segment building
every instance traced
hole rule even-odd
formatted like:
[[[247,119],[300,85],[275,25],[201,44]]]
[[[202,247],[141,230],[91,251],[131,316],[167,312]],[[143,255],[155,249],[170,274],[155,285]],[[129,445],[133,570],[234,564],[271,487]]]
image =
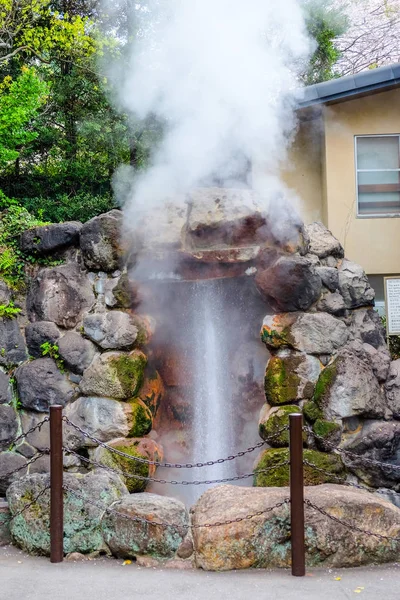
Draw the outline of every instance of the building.
[[[320,219],[343,244],[347,257],[363,266],[376,292],[378,304],[384,301],[383,276],[400,274],[400,63],[311,86],[305,89],[298,113],[299,119],[299,129],[290,153],[283,177],[288,186],[294,189],[302,200],[302,215],[306,223]]]

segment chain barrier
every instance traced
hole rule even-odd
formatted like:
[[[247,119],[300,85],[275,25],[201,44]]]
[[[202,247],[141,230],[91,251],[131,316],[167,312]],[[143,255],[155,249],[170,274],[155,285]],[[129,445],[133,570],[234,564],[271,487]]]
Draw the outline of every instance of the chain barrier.
[[[227,483],[235,481],[238,481],[252,477],[260,473],[265,473],[281,467],[289,465],[289,461],[282,462],[265,469],[261,469],[255,472],[233,477],[213,480],[195,481],[190,481],[168,480],[149,477],[133,474],[105,465],[94,460],[83,457],[77,453],[67,448],[62,448],[65,452],[77,457],[85,463],[105,470],[123,477],[162,484],[181,485],[185,486],[192,485],[207,485]]]
[[[2,523],[6,524],[10,523],[19,516],[26,512],[29,508],[37,502],[46,492],[46,491],[50,490],[50,485],[48,485],[40,491],[28,504],[24,505],[24,507]]]
[[[64,484],[63,489],[73,495],[80,500],[88,503],[106,513],[115,515],[124,519],[140,523],[167,528],[173,528],[180,531],[185,530],[216,527],[233,524],[261,516],[290,503],[290,499],[288,498],[276,504],[261,511],[232,519],[224,521],[219,521],[214,523],[200,524],[196,525],[190,524],[185,525],[160,521],[156,521],[144,518],[128,515],[110,507],[106,507],[94,501],[84,497],[80,494],[68,486]]]
[[[385,540],[400,542],[400,537],[395,537],[387,536],[369,531],[358,527],[353,524],[348,523],[332,515],[325,510],[311,502],[311,501],[307,499],[303,502],[308,506],[319,512],[321,514],[327,517],[331,520],[354,531],[379,538]]]
[[[116,449],[103,442],[80,427],[69,420],[69,418],[64,415],[62,420],[84,436],[92,441],[97,445],[107,450],[124,458],[137,462],[154,466],[165,468],[187,469],[207,467],[227,462],[246,455],[253,452],[257,449],[261,448],[269,443],[269,440],[279,437],[282,433],[289,430],[289,426],[284,426],[274,434],[270,436],[268,441],[262,441],[249,448],[234,455],[219,459],[205,462],[190,463],[182,464],[153,461],[138,457],[133,456]]]
[[[42,421],[37,424],[24,433],[21,434],[9,443],[9,447],[15,446],[21,441],[31,434],[38,430],[40,431],[43,425],[51,420],[50,419],[49,417],[45,417]]]
[[[16,473],[25,469],[29,466],[34,463],[40,458],[48,454],[49,451],[50,450],[46,449],[42,452],[40,452],[35,455],[25,463],[17,468],[10,472],[5,472],[5,477],[9,478]]]
[[[343,454],[351,457],[361,462],[385,468],[391,469],[400,470],[400,465],[396,465],[375,460],[363,457],[360,455],[345,449],[337,447],[329,443],[325,439],[314,432],[308,427],[303,427],[303,430],[312,436],[316,439],[320,441],[328,448],[334,452],[339,454]]]

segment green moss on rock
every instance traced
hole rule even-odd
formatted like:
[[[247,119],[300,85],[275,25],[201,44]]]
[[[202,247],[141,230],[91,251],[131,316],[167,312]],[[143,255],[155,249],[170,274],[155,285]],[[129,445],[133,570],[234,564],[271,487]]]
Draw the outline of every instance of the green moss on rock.
[[[146,435],[151,431],[153,422],[151,410],[146,405],[143,401],[138,398],[129,401],[129,405],[131,410],[130,415],[130,429],[127,437],[142,437]]]
[[[318,407],[322,408],[324,398],[327,393],[334,382],[336,377],[337,371],[337,365],[335,361],[330,365],[329,365],[323,369],[320,375],[316,385],[314,394],[313,399]]]
[[[135,446],[112,444],[113,448],[128,455],[132,458],[122,456],[111,452],[103,448],[99,448],[97,451],[96,461],[107,467],[121,471],[128,474],[130,476],[121,476],[127,488],[130,493],[136,493],[145,491],[148,481],[139,478],[145,478],[149,477],[149,464],[140,462],[131,459],[138,458],[148,460],[148,457],[141,454],[136,450]]]
[[[254,487],[283,487],[289,485],[289,465],[281,466],[266,472],[261,472],[264,470],[285,462],[289,461],[289,449],[283,448],[272,448],[266,450],[262,453],[255,469],[255,475],[253,483]],[[325,483],[338,483],[338,478],[344,477],[345,473],[344,466],[339,456],[308,449],[304,450],[304,459],[327,473],[323,473],[307,465],[304,465],[304,483],[306,486],[317,485]]]
[[[300,379],[295,370],[298,366],[300,362],[299,357],[283,358],[276,356],[271,358],[267,366],[264,384],[267,402],[273,406],[287,404],[297,400],[298,394],[298,390],[300,383]]]
[[[135,350],[128,354],[119,355],[112,359],[111,366],[114,372],[115,376],[118,380],[123,390],[127,395],[134,396],[138,393],[144,378],[144,372],[147,362],[147,358],[144,353],[138,350]]]
[[[317,445],[323,450],[329,450],[330,446],[339,444],[341,437],[341,427],[339,424],[321,419],[317,419],[313,426],[313,432],[317,435],[324,440],[317,440]]]
[[[307,401],[303,408],[303,413],[305,417],[310,423],[314,423],[317,419],[322,419],[323,415],[322,411],[317,405],[314,401]]]
[[[295,405],[285,405],[271,410],[266,416],[266,420],[261,420],[259,426],[259,434],[261,438],[267,441],[272,446],[276,447],[289,446],[289,431],[285,431],[276,436],[277,432],[289,424],[289,415],[295,413],[299,413],[300,411],[299,407]],[[306,442],[306,436],[304,432],[304,439]]]

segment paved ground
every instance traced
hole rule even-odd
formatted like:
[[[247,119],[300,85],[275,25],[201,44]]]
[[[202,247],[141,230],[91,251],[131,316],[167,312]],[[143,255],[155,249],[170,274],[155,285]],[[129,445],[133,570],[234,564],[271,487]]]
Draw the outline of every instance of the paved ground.
[[[30,557],[13,548],[0,548],[0,600],[127,600],[245,600],[338,600],[356,598],[367,600],[400,600],[400,564],[382,567],[334,570],[312,570],[303,578],[293,578],[288,571],[269,571],[259,570],[219,573],[209,573],[201,571],[179,571],[156,569],[148,569],[134,565],[122,566],[122,561],[111,559],[103,559],[73,563],[65,562],[60,565],[51,565],[48,559]]]

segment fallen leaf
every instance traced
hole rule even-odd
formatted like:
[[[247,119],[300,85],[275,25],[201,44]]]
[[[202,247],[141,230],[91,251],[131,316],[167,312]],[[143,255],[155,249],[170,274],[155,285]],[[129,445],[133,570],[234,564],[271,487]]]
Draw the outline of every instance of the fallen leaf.
[[[341,577],[335,577],[335,581],[341,581]]]
[[[124,566],[132,564],[132,561],[130,560],[125,560],[122,564],[122,566]]]

